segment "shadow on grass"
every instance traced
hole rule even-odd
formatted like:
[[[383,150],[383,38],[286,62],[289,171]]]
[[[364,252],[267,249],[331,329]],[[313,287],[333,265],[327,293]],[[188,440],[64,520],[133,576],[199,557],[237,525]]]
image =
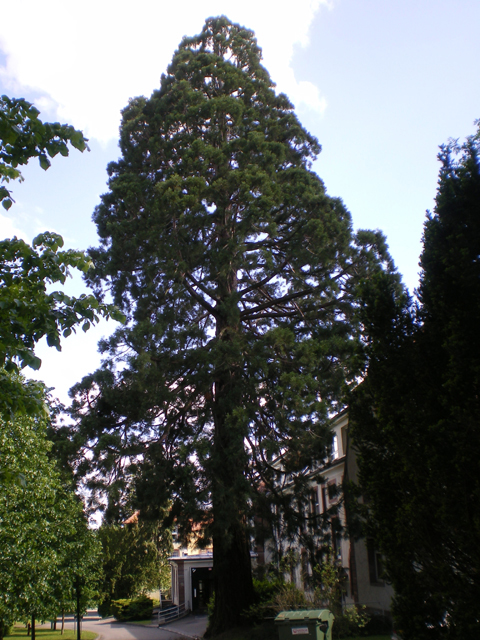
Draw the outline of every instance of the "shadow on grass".
[[[55,631],[50,629],[42,628],[37,627],[35,631],[36,638],[39,640],[76,640],[77,637],[76,632],[71,629],[65,629],[62,635],[60,630]],[[10,635],[5,635],[3,640],[23,638],[31,638],[31,636],[27,636],[27,628],[22,625],[16,625]],[[81,640],[95,640],[99,634],[89,631],[81,631]]]

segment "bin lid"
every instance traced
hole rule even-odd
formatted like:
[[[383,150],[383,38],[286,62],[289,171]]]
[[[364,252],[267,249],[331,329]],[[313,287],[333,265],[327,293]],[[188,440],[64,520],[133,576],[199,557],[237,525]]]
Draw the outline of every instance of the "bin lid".
[[[275,622],[287,621],[289,620],[294,621],[313,620],[317,620],[328,621],[333,618],[333,614],[327,609],[317,609],[315,610],[305,610],[283,611],[278,614],[275,619]]]

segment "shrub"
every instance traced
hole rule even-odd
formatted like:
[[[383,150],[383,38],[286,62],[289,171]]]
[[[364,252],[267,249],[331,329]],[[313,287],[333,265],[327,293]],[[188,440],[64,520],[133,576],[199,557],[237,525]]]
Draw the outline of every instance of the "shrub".
[[[300,609],[314,609],[313,601],[306,596],[305,592],[296,587],[293,583],[285,583],[278,591],[275,595],[272,601],[273,608],[276,612]]]
[[[380,635],[384,634],[386,635],[391,634],[392,630],[392,620],[387,616],[379,614],[373,614],[368,621],[364,629],[364,630],[368,636]]]
[[[146,596],[141,596],[135,599],[124,599],[114,600],[111,602],[110,609],[115,618],[120,621],[137,620],[142,620],[151,618],[153,614],[153,600]]]
[[[256,603],[241,614],[245,621],[251,624],[259,624],[266,618],[273,618],[277,612],[273,604],[275,599],[285,586],[283,580],[279,578],[270,579],[266,578],[260,579],[254,578],[253,583]]]
[[[99,604],[97,608],[99,616],[103,618],[107,617],[112,614],[111,613],[111,601],[109,600],[105,600]]]
[[[369,621],[369,617],[365,611],[365,607],[359,607],[353,606],[351,607],[346,607],[343,612],[336,615],[334,621],[332,634],[334,639],[348,638],[366,634],[364,632]]]

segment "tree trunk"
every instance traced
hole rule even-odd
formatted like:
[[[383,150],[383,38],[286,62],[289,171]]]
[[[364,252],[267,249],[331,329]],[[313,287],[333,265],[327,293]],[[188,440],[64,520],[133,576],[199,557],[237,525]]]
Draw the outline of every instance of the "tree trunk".
[[[243,398],[241,337],[236,327],[235,306],[230,322],[217,318],[217,336],[221,344],[219,365],[215,377],[215,395],[213,411],[215,429],[213,450],[210,469],[211,473],[213,516],[213,563],[215,598],[214,611],[206,635],[213,636],[245,622],[241,615],[244,610],[253,604],[254,600],[247,515],[248,486],[245,476],[248,464],[245,450],[246,424],[242,412]],[[236,282],[235,276],[228,284],[229,291],[235,290]]]
[[[241,617],[242,612],[253,604],[253,589],[249,543],[244,526],[237,523],[232,525],[226,538],[219,536],[214,538],[213,542],[214,548],[213,552],[214,572],[215,605],[213,615],[210,621],[206,637],[216,636],[227,629],[245,624],[245,619]]]
[[[65,634],[64,633],[65,616],[65,612],[63,608],[62,611],[62,620],[61,631],[61,635]]]
[[[77,611],[77,640],[81,640],[81,626],[80,605],[80,585],[78,579],[77,580],[76,589]]]
[[[35,614],[33,613],[31,617],[31,640],[35,640]]]

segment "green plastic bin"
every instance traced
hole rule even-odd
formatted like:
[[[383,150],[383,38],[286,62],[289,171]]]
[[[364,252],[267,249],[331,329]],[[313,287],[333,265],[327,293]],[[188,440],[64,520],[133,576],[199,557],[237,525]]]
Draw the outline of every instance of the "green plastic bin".
[[[325,608],[320,610],[286,611],[278,613],[275,619],[275,623],[278,628],[279,634],[279,640],[332,640],[332,630],[334,619],[334,614]]]

